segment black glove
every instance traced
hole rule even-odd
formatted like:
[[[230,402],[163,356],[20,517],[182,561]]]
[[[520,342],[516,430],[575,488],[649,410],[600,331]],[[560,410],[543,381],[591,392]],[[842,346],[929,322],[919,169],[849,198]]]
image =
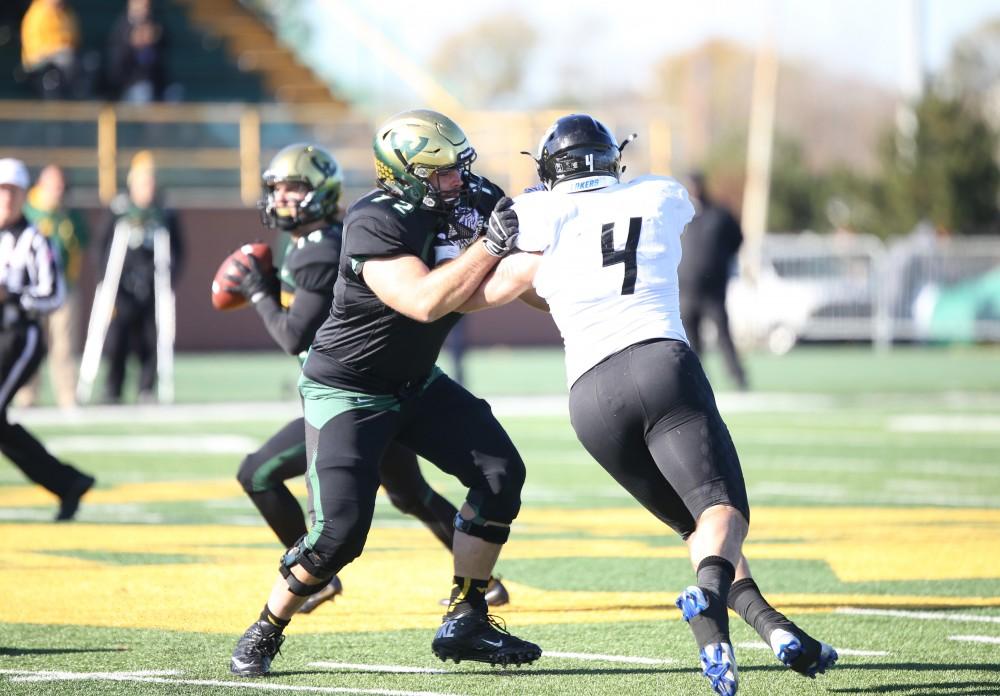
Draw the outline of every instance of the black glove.
[[[506,196],[498,201],[490,217],[484,241],[487,252],[495,256],[502,257],[512,252],[519,232],[519,223],[517,214],[513,209],[513,200]]]
[[[238,271],[239,275],[228,274],[224,277],[233,284],[233,291],[238,292],[254,304],[265,296],[277,296],[279,285],[276,273],[272,270],[269,274],[261,270],[258,259],[252,255],[247,256],[250,263],[249,267],[234,259],[231,264]]]

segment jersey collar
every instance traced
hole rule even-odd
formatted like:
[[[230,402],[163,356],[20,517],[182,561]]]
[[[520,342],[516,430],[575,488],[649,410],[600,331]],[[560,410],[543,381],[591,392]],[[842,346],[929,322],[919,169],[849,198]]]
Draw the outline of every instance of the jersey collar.
[[[576,193],[597,190],[612,185],[617,184],[618,180],[613,176],[609,175],[596,175],[594,176],[579,178],[558,182],[550,190],[565,193]]]

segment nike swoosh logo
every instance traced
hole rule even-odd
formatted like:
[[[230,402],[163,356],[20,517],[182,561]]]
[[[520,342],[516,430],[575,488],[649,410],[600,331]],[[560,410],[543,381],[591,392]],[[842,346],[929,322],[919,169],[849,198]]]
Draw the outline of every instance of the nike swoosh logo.
[[[253,663],[248,662],[244,662],[233,656],[231,659],[233,666],[240,670],[244,670],[253,666]]]
[[[503,641],[502,640],[495,642],[489,640],[483,639],[482,638],[482,642],[497,648],[501,647],[503,645]]]

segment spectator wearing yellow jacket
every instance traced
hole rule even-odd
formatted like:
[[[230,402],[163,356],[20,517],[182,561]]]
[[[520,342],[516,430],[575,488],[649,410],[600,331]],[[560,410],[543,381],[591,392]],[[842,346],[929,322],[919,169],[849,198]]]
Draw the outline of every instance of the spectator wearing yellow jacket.
[[[80,42],[79,24],[75,12],[64,0],[33,0],[24,17],[21,24],[22,67],[36,90],[42,98],[62,99],[72,96],[78,68],[77,52]]]

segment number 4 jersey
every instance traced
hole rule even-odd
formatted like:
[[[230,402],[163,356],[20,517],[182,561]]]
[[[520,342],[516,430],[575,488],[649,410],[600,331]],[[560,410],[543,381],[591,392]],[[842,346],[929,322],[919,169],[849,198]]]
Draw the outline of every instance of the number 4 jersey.
[[[652,339],[665,338],[687,341],[680,316],[677,268],[681,257],[680,236],[695,212],[684,187],[672,178],[647,176],[593,191],[573,193],[538,191],[517,196],[514,207],[519,217],[518,249],[544,254],[534,280],[535,290],[546,300],[564,341],[568,384],[572,384],[585,372],[605,358],[633,344]]]

